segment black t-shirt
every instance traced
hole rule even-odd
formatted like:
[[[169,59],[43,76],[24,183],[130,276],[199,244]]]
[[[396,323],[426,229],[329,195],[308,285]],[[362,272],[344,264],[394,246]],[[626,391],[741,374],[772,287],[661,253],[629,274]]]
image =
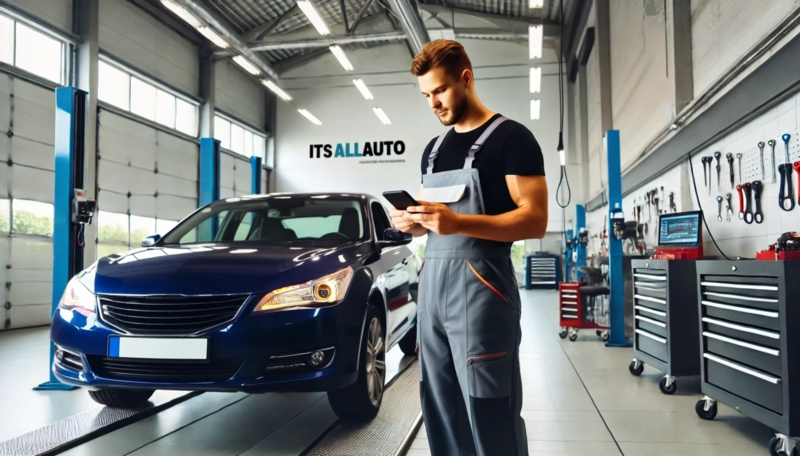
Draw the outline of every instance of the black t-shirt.
[[[531,131],[521,124],[509,119],[500,124],[488,138],[476,156],[473,167],[478,169],[486,214],[496,215],[508,212],[518,208],[510,196],[505,175],[539,176],[545,175],[542,151]],[[447,135],[440,148],[439,153],[435,161],[434,172],[441,172],[462,169],[469,150],[485,130],[501,114],[497,114],[476,129],[458,134],[453,128]],[[427,146],[422,156],[421,167],[422,174],[426,174],[429,154],[438,138],[434,138]]]

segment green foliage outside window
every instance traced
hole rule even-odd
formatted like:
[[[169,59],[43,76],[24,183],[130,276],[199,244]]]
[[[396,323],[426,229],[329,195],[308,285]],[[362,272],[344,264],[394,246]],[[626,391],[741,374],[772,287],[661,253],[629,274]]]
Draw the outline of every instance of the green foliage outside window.
[[[0,214],[0,231],[8,231],[9,223],[8,217],[4,214]]]
[[[53,236],[53,221],[52,217],[38,216],[30,212],[22,210],[15,210],[14,214],[12,231],[16,233],[49,236]],[[7,226],[9,221],[5,220],[3,223]]]

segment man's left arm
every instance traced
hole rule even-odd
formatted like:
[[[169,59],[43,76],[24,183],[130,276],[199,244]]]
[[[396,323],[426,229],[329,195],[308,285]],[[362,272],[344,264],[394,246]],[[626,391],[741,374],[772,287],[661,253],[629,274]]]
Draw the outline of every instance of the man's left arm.
[[[444,235],[453,234],[460,234],[472,237],[504,242],[512,242],[525,239],[536,239],[544,237],[548,222],[548,190],[545,176],[540,175],[530,176],[506,175],[506,182],[513,201],[517,204],[517,209],[498,215],[476,215],[458,214],[452,211],[444,204],[436,203],[420,202],[420,206],[408,208],[409,218],[431,231]]]

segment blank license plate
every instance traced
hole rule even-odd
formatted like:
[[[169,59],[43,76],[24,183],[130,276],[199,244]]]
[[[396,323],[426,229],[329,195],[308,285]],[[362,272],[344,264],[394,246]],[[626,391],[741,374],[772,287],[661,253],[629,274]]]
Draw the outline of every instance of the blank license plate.
[[[155,359],[174,359],[205,360],[208,356],[208,338],[181,338],[177,339],[161,338],[129,337],[109,337],[108,357]]]

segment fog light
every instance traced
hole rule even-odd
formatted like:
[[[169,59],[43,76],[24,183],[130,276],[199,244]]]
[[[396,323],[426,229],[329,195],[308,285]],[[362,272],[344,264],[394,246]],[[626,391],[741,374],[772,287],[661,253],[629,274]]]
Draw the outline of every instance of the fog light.
[[[64,352],[63,351],[60,347],[56,347],[55,353],[55,357],[57,360],[62,361],[63,359]]]
[[[317,367],[322,364],[325,358],[325,354],[322,351],[318,350],[311,354],[308,361],[311,366],[316,367]]]

